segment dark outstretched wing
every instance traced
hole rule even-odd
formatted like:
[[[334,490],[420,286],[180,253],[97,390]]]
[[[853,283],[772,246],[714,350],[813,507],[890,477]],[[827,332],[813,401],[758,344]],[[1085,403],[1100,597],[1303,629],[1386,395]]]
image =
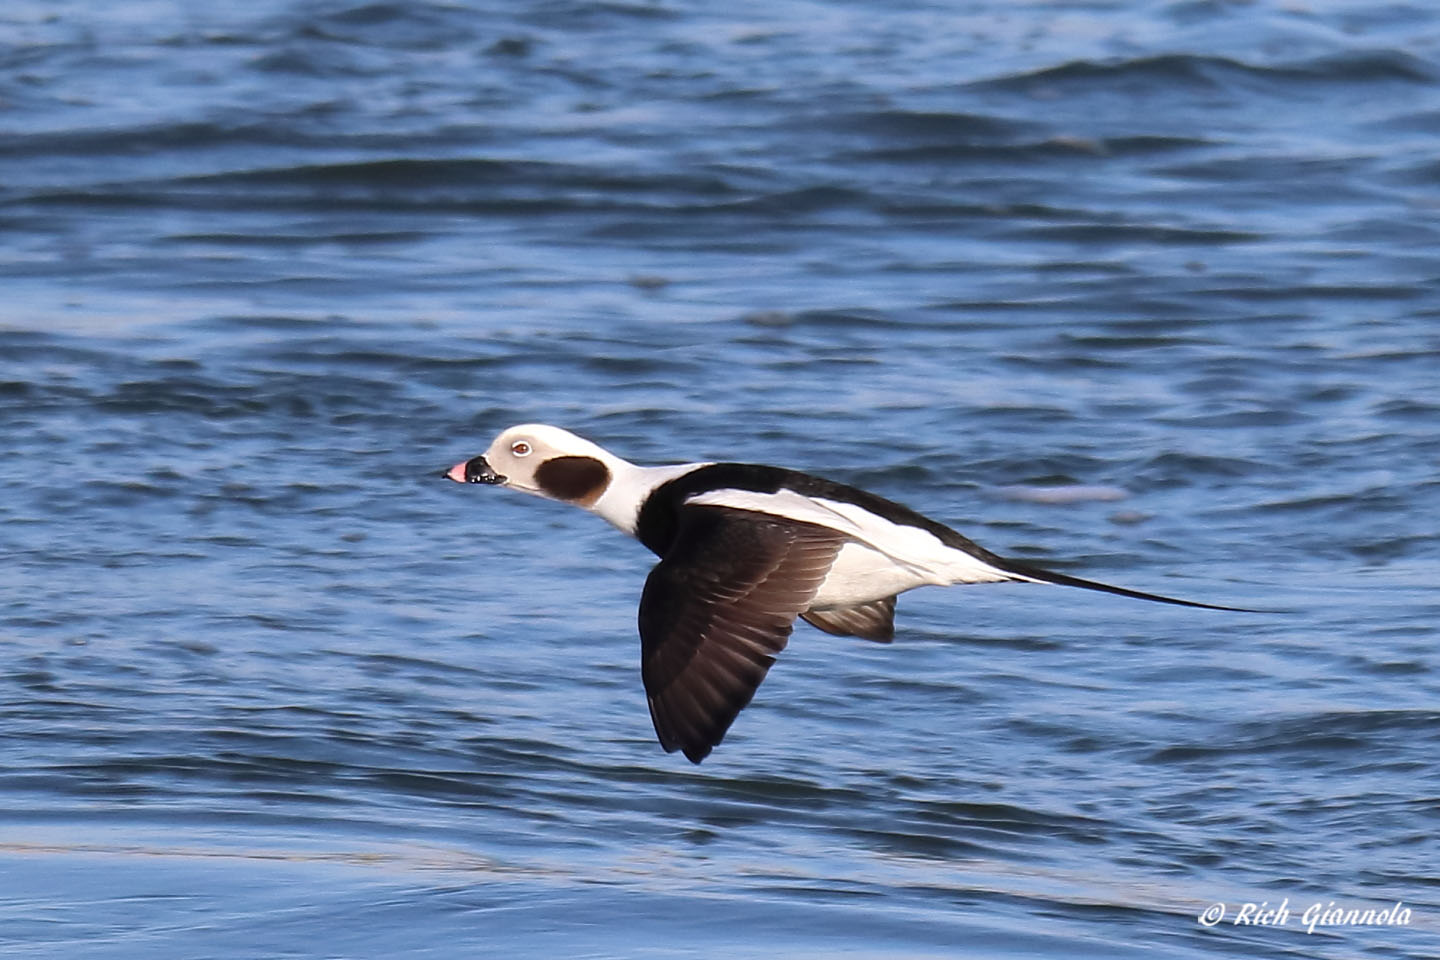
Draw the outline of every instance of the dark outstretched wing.
[[[660,743],[668,753],[677,749],[698,764],[723,737],[740,710],[747,705],[779,652],[785,647],[796,616],[807,609],[845,539],[842,534],[820,526],[732,508],[689,505],[680,511],[679,528],[671,546],[647,579],[639,610],[643,678],[652,718]]]

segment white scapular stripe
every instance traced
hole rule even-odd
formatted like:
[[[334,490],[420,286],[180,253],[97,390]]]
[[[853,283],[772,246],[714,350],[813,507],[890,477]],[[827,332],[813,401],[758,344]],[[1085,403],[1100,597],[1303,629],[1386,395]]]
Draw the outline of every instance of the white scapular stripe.
[[[789,489],[768,493],[731,489],[721,489],[698,494],[688,499],[689,504],[731,507],[810,523],[836,530],[864,544],[904,568],[917,581],[912,585],[993,582],[1030,579],[1001,570],[963,551],[947,546],[930,532],[918,527],[894,523],[855,504],[803,495]]]

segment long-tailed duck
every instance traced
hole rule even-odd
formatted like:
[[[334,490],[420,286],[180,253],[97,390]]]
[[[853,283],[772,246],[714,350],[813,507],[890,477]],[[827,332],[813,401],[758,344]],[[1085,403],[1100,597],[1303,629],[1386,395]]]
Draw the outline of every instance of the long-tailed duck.
[[[568,431],[549,425],[525,424],[502,431],[486,452],[443,471],[455,482],[498,485],[583,507],[635,538],[661,558],[647,578],[639,609],[643,680],[654,726],[662,747],[699,764],[721,740],[787,642],[797,615],[826,633],[890,642],[897,594],[920,586],[1012,581],[1058,584],[1169,604],[1244,612],[1255,611],[1182,600],[1081,579],[999,556],[940,523],[867,491],[780,467],[724,461],[649,467],[635,465]]]

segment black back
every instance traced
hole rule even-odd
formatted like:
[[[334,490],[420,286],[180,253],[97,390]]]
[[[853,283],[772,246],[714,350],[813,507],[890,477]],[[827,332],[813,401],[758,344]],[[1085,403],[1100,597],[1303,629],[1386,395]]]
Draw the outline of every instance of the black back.
[[[689,497],[712,490],[733,489],[770,494],[787,488],[803,495],[853,504],[891,522],[926,530],[948,546],[964,551],[988,563],[999,565],[1006,561],[951,529],[909,508],[862,489],[789,469],[765,465],[725,462],[703,466],[663,484],[654,491],[641,508],[637,524],[637,538],[657,555],[664,556],[673,541],[679,526],[679,511]]]

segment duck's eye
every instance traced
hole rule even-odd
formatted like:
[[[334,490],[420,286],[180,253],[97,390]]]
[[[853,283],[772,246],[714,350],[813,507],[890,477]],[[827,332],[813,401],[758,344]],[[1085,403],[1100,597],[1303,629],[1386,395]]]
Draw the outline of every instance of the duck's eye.
[[[532,446],[526,441],[520,440],[514,442],[511,447],[511,452],[514,456],[521,457],[529,455],[532,451]]]

